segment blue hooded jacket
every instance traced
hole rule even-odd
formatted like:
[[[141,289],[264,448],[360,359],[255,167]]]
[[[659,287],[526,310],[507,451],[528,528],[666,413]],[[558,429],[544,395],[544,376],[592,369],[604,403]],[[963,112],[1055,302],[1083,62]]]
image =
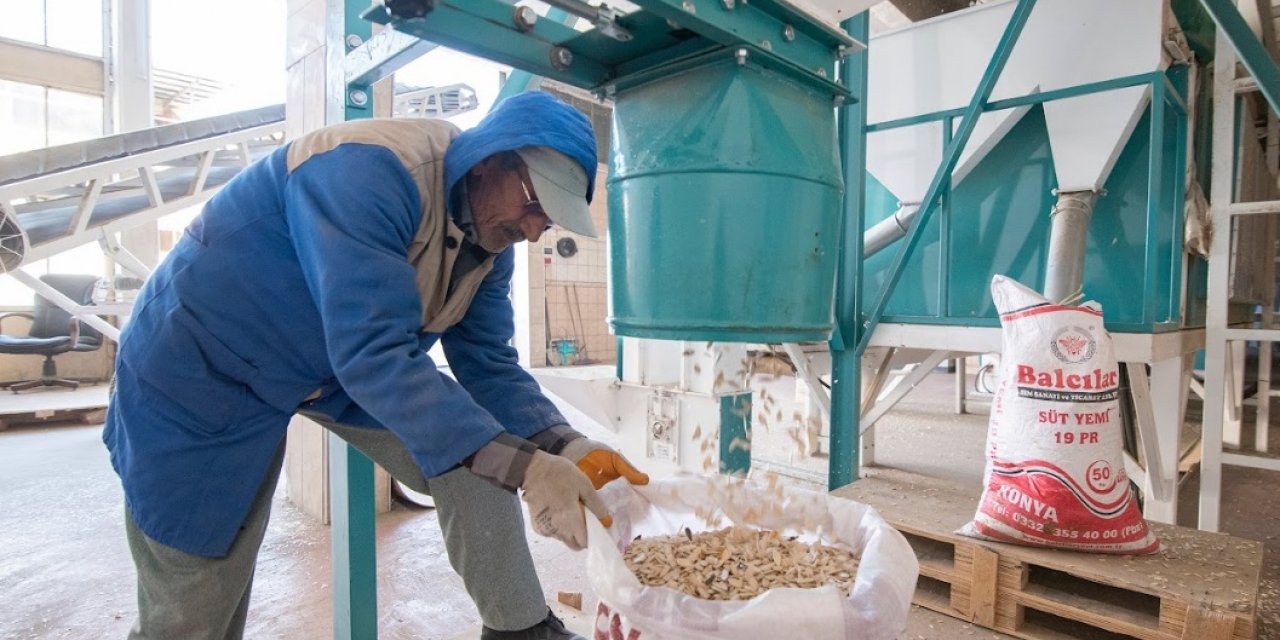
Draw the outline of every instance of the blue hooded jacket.
[[[514,250],[498,255],[462,319],[441,334],[422,332],[422,306],[407,252],[420,223],[423,197],[404,163],[386,146],[349,142],[312,156],[289,172],[287,145],[246,169],[213,197],[144,287],[122,337],[104,439],[123,484],[129,512],[141,530],[156,541],[195,555],[221,557],[230,548],[285,434],[289,419],[302,405],[345,424],[393,430],[429,479],[449,470],[504,430],[524,438],[565,421],[518,363],[511,341],[515,328],[509,295]],[[445,154],[445,183],[451,202],[460,195],[459,182],[471,167],[493,153],[533,145],[550,146],[578,161],[593,179],[596,172],[596,143],[587,117],[546,93],[525,93],[504,101],[478,126],[456,137]],[[440,340],[457,381],[439,372],[426,352]],[[321,397],[306,401],[319,388]]]

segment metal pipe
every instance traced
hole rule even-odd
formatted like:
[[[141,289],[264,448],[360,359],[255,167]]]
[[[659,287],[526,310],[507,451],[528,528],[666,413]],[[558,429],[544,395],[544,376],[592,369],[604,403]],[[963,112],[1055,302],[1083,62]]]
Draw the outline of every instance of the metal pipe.
[[[906,235],[912,222],[920,214],[920,206],[915,203],[908,204],[904,203],[889,217],[875,225],[864,233],[864,258],[872,256],[895,242]]]
[[[543,0],[545,4],[561,9],[571,14],[588,20],[594,23],[600,17],[600,8],[589,4],[581,0]]]
[[[615,40],[622,42],[630,41],[633,37],[630,32],[619,26],[615,20],[617,12],[609,6],[603,4],[595,6],[581,0],[542,0],[545,4],[562,10],[568,13],[588,20],[603,34]]]
[[[1083,287],[1084,261],[1088,227],[1097,194],[1093,190],[1058,193],[1058,200],[1051,213],[1052,223],[1047,262],[1044,295],[1051,302],[1060,304],[1069,303],[1070,299],[1079,295]]]

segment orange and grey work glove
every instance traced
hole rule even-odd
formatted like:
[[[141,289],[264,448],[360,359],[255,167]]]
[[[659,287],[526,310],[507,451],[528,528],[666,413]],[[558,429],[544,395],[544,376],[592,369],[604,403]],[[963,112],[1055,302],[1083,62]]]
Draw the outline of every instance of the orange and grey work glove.
[[[611,523],[607,509],[591,484],[576,467],[564,459],[541,451],[535,451],[526,470],[522,486],[523,498],[529,507],[532,527],[538,534],[558,539],[572,550],[581,550],[587,546],[587,531],[583,508],[583,504],[608,527]]]
[[[532,527],[539,534],[558,539],[572,550],[584,549],[588,540],[583,505],[608,527],[612,522],[605,505],[590,481],[575,464],[564,458],[537,449],[533,443],[508,433],[501,433],[462,462],[473,473],[500,487],[514,492],[519,489],[529,507]]]
[[[589,438],[566,425],[556,425],[533,436],[529,439],[541,449],[566,458],[573,462],[589,478],[596,489],[620,477],[626,478],[632,485],[646,485],[649,481],[648,475],[638,470],[622,455],[607,445]]]

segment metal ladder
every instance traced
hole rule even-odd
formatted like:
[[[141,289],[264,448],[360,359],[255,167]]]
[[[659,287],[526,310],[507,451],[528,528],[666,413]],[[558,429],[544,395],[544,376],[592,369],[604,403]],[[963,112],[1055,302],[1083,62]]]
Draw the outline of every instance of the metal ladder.
[[[1276,114],[1280,112],[1280,71],[1271,55],[1255,35],[1231,0],[1200,0],[1217,25],[1214,70],[1214,80],[1213,163],[1209,202],[1215,232],[1210,247],[1206,327],[1204,405],[1200,491],[1199,528],[1216,532],[1221,526],[1221,498],[1224,465],[1280,471],[1280,457],[1266,455],[1270,392],[1271,343],[1280,341],[1280,329],[1273,325],[1269,304],[1259,328],[1247,328],[1229,325],[1228,312],[1234,221],[1247,216],[1280,214],[1280,201],[1236,202],[1236,167],[1238,132],[1235,106],[1239,91],[1260,90],[1270,107],[1269,121],[1272,134],[1277,133]],[[1252,453],[1226,450],[1223,444],[1239,445],[1244,344],[1248,341],[1260,342],[1260,360],[1266,375],[1260,375],[1258,425]],[[1270,287],[1274,287],[1274,240],[1267,249],[1270,259],[1264,277]],[[1254,82],[1236,80],[1236,61],[1242,62]],[[1275,221],[1267,226],[1274,239]]]

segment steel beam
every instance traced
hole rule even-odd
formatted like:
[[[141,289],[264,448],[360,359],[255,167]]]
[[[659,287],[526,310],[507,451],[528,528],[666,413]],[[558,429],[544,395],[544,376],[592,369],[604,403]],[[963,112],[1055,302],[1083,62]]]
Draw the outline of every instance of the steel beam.
[[[1232,0],[1200,0],[1203,5],[1219,28],[1219,44],[1229,44],[1238,55],[1239,60],[1256,80],[1259,89],[1269,104],[1273,112],[1280,113],[1280,69],[1244,19]],[[1234,70],[1229,77],[1234,79]]]
[[[866,107],[868,58],[866,51],[843,59],[840,76],[844,86],[853,93],[857,101],[844,107],[838,113],[838,131],[844,183],[841,239],[835,305],[835,326],[838,339],[831,342],[832,376],[828,481],[828,489],[833,490],[854,481],[860,464],[861,350],[854,349],[861,337],[864,247],[863,232],[865,209],[866,141]],[[842,23],[845,30],[859,41],[867,41],[870,21],[869,12],[864,12]]]
[[[1224,453],[1222,456],[1222,463],[1230,465],[1258,469],[1274,471],[1280,471],[1280,458],[1256,455],[1233,453]]]
[[[882,398],[877,398],[872,406],[864,414],[861,419],[860,430],[864,432],[871,427],[882,417],[926,378],[945,360],[954,356],[951,351],[933,351],[923,361],[914,365],[900,377]]]
[[[780,19],[762,9],[758,4],[745,2],[726,3],[721,0],[632,0],[637,4],[657,16],[684,26],[712,41],[728,47],[752,45],[775,57],[810,73],[817,73],[827,79],[834,71],[834,53],[837,47],[854,47],[864,40],[825,28],[816,38],[812,30],[817,23]]]
[[[1167,481],[1165,476],[1159,430],[1153,407],[1153,398],[1149,378],[1144,363],[1125,363],[1125,369],[1128,375],[1131,396],[1138,435],[1147,474],[1146,489],[1150,498],[1160,503],[1169,500],[1169,495],[1175,490]]]
[[[331,516],[331,536],[334,584],[333,597],[334,640],[374,640],[377,636],[376,562],[375,513],[373,498],[375,491],[373,462],[336,434],[329,432],[329,464]]]
[[[1226,333],[1232,227],[1228,210],[1234,198],[1233,186],[1235,133],[1235,89],[1234,82],[1236,58],[1225,30],[1219,28],[1216,38],[1216,53],[1214,63],[1214,115],[1212,129],[1212,171],[1210,185],[1211,217],[1216,230],[1211,239],[1207,288],[1204,404],[1202,434],[1202,453],[1200,473],[1199,528],[1208,531],[1219,531],[1221,506],[1224,409],[1226,397],[1227,355],[1228,346]]]
[[[600,62],[564,49],[561,44],[578,36],[578,32],[554,20],[538,19],[526,33],[516,25],[512,6],[497,0],[469,0],[465,3],[454,1],[437,1],[434,8],[426,18],[393,22],[394,28],[403,33],[579,87],[592,88],[604,82],[609,76],[609,70]],[[376,8],[365,16],[379,23],[389,19]]]
[[[362,43],[346,55],[344,72],[347,84],[364,85],[371,85],[389,76],[439,46],[433,42],[387,28]]]
[[[11,276],[34,291],[39,295],[110,339],[119,341],[120,329],[109,324],[99,316],[85,312],[86,308],[51,286],[28,273],[19,269],[7,273]]]
[[[377,638],[376,551],[374,468],[370,460],[338,436],[330,433],[328,443],[333,593],[333,627],[335,640],[373,640]],[[352,101],[352,90],[369,85],[348,85],[343,73],[349,43],[355,40],[369,41],[373,26],[360,18],[360,12],[368,7],[368,0],[326,0],[325,39],[327,49],[325,105],[324,111],[326,124],[373,117],[372,97],[369,93],[363,106]]]

